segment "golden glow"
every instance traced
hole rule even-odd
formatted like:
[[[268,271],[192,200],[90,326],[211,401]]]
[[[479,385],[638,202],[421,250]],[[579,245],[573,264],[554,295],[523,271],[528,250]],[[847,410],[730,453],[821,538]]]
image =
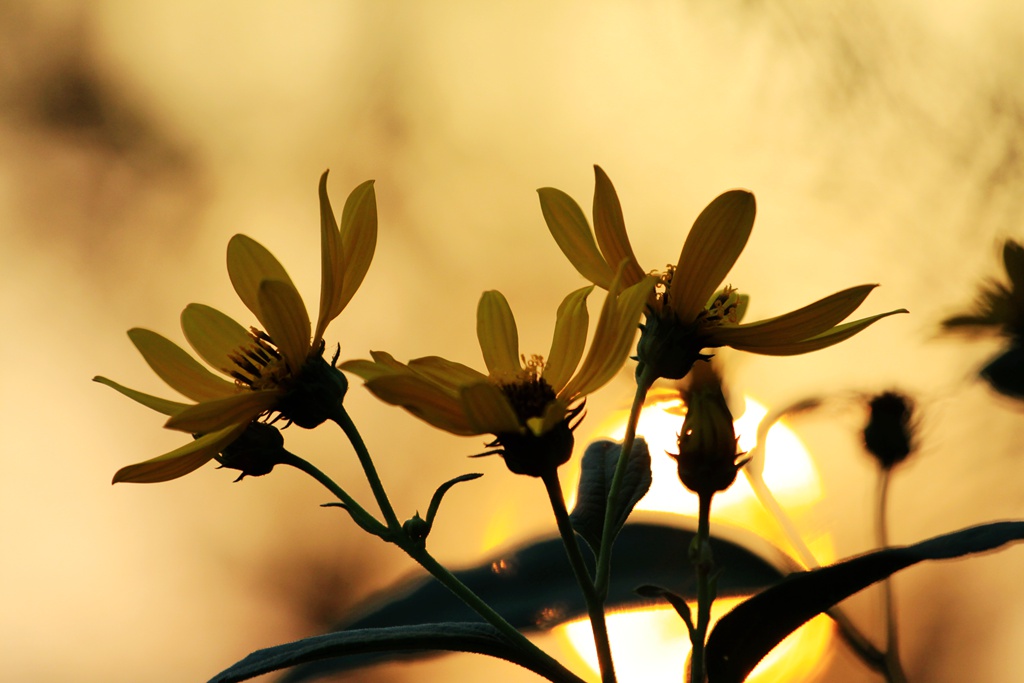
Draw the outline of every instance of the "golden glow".
[[[666,606],[618,612],[608,616],[607,622],[619,681],[630,683],[682,680],[690,645],[685,626],[674,610]],[[653,481],[650,491],[638,504],[637,510],[665,511],[693,517],[697,511],[697,497],[681,485],[676,473],[676,461],[666,453],[676,451],[676,441],[686,409],[676,391],[652,391],[638,422],[638,434],[647,439],[652,459]],[[810,456],[794,433],[780,422],[767,435],[764,479],[781,504],[797,519],[822,498],[820,481]],[[807,624],[777,646],[757,667],[747,681],[762,683],[811,680],[824,661],[833,630],[830,618],[822,615]],[[787,552],[792,552],[780,527],[758,501],[746,478],[740,475],[733,486],[715,497],[711,526],[724,523],[750,530]],[[596,673],[598,668],[589,620],[583,619],[562,625],[556,629],[590,669]],[[764,407],[747,397],[744,411],[735,423],[741,451],[752,448],[757,425],[767,412]],[[626,413],[613,416],[594,438],[623,439],[625,429]],[[828,537],[823,533],[808,541],[820,562],[830,562],[834,557]],[[716,601],[712,613],[712,624],[742,599],[726,598]]]

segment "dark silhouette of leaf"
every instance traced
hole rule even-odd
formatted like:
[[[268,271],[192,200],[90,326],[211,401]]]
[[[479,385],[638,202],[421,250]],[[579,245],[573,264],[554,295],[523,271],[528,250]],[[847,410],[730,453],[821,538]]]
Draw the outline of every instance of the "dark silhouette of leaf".
[[[581,462],[581,473],[576,504],[570,516],[573,529],[582,536],[596,555],[600,548],[608,497],[622,445],[614,441],[602,440],[591,443],[587,448]],[[612,531],[613,537],[621,528],[637,503],[648,492],[652,481],[649,450],[643,438],[637,438],[633,444],[615,507],[615,521]]]
[[[458,651],[484,654],[516,663],[550,680],[580,682],[578,678],[562,668],[547,666],[524,657],[521,651],[507,640],[492,625],[480,623],[439,623],[397,627],[365,629],[330,633],[256,651],[211,679],[210,683],[233,683],[302,663],[333,657],[378,653],[390,654],[404,652],[440,651]]]
[[[457,577],[519,630],[526,631],[550,628],[560,623],[586,615],[586,606],[572,573],[560,538],[547,538],[495,556],[476,567],[454,572]],[[696,596],[696,587],[687,552],[695,530],[680,528],[683,518],[666,514],[649,514],[659,522],[626,524],[617,538],[607,605],[614,610],[657,602],[634,593],[637,586],[653,583],[682,596]],[[480,621],[479,617],[432,577],[414,579],[390,589],[339,625],[339,629],[375,628],[449,621],[459,622]],[[744,544],[713,537],[711,542],[716,562],[722,568],[718,595],[748,595],[778,582],[792,567],[782,554],[748,532],[733,530]],[[326,659],[294,668],[282,680],[297,683],[393,658],[385,654],[368,652],[357,656]],[[743,546],[763,548],[758,555]],[[430,656],[427,651],[410,656]],[[723,526],[715,533],[728,531]]]
[[[785,637],[808,620],[864,588],[900,570],[925,560],[950,559],[995,549],[1006,544],[1024,539],[1024,521],[984,524],[933,538],[914,545],[879,550],[815,570],[793,573],[781,582],[740,604],[718,622],[709,638],[706,651],[707,683],[741,683],[757,663]]]

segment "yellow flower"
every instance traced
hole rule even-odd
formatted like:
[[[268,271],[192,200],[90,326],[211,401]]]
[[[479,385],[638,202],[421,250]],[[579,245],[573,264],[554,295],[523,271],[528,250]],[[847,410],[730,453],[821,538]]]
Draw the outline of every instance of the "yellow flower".
[[[228,316],[208,306],[190,303],[181,314],[182,331],[195,353],[224,376],[214,374],[176,344],[154,332],[139,328],[129,330],[129,337],[151,368],[171,387],[195,404],[170,401],[136,391],[100,376],[94,379],[169,417],[165,427],[195,434],[195,440],[173,451],[147,461],[121,468],[113,481],[160,482],[183,476],[209,461],[241,435],[252,421],[274,413],[307,429],[325,421],[348,387],[343,375],[323,359],[324,331],[345,307],[365,277],[375,249],[377,228],[376,205],[372,180],[359,185],[348,198],[338,227],[327,193],[325,172],[318,183],[321,215],[321,298],[317,324],[313,330],[303,301],[284,268],[266,248],[245,235],[234,235],[227,248],[227,270],[236,292],[263,327],[246,329]]]
[[[589,321],[586,300],[593,287],[582,288],[569,294],[558,308],[552,344],[548,357],[520,355],[517,326],[507,300],[499,291],[484,292],[477,310],[477,334],[488,373],[437,357],[417,358],[404,365],[385,352],[372,352],[373,361],[350,361],[341,366],[366,380],[368,389],[384,401],[402,407],[432,425],[458,435],[494,434],[496,439],[487,446],[495,449],[484,454],[501,454],[512,472],[542,477],[569,459],[573,444],[574,420],[582,410],[582,399],[609,381],[623,364],[629,352],[643,306],[656,283],[653,277],[646,277],[622,291],[618,279],[612,279],[587,356],[583,359]]]
[[[651,298],[638,350],[641,365],[651,365],[659,377],[678,379],[685,375],[704,349],[724,346],[766,355],[794,355],[821,349],[849,338],[879,319],[906,310],[900,309],[841,324],[864,300],[876,285],[863,285],[846,289],[790,313],[750,324],[739,324],[748,299],[731,288],[718,289],[743,250],[751,232],[755,214],[755,201],[752,193],[734,189],[717,197],[698,217],[686,239],[676,265],[659,274],[660,285]],[[625,229],[621,206],[610,180],[600,167],[595,166],[594,231],[574,199],[554,188],[539,189],[542,212],[554,239],[576,269],[597,286],[607,288],[619,263],[625,262],[623,283],[627,286],[645,276],[633,253]]]

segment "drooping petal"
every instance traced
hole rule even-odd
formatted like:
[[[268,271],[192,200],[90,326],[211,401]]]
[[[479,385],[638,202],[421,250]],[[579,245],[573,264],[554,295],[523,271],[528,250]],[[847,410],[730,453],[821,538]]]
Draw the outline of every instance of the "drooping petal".
[[[470,425],[479,433],[490,433],[495,434],[519,432],[522,428],[516,415],[507,398],[496,385],[485,381],[462,388],[460,392],[460,399],[463,411]]]
[[[640,317],[657,281],[653,276],[647,276],[641,281],[618,294],[618,277],[614,283],[601,310],[591,346],[577,375],[558,393],[558,397],[567,403],[589,394],[602,386],[612,378],[626,360],[636,334]]]
[[[301,369],[310,353],[310,321],[303,302],[297,290],[288,282],[266,280],[261,283],[259,290],[259,300],[266,331],[287,361],[291,372],[296,373]]]
[[[134,328],[128,331],[128,335],[133,343],[156,374],[171,387],[183,395],[195,401],[205,401],[230,395],[238,391],[234,384],[212,373],[177,345],[157,333],[141,328]]]
[[[626,266],[623,276],[623,286],[629,286],[642,280],[645,274],[636,259],[627,236],[621,206],[613,185],[603,169],[595,165],[595,192],[593,206],[594,230],[598,245],[606,263],[610,266],[616,266],[625,260]]]
[[[281,394],[281,390],[267,390],[263,391],[244,391],[225,398],[201,402],[174,415],[164,424],[166,428],[192,433],[211,433],[241,423],[247,424],[272,408]]]
[[[680,320],[686,322],[692,321],[703,308],[710,296],[714,293],[737,260],[751,233],[756,211],[756,203],[752,194],[742,190],[732,190],[721,195],[711,202],[699,215],[686,238],[668,293],[668,301]]]
[[[186,475],[205,464],[237,438],[248,425],[235,425],[219,431],[205,435],[179,448],[157,457],[143,462],[123,467],[115,473],[112,483],[126,482],[139,483],[155,483],[167,481]]]
[[[352,360],[342,363],[339,367],[343,370],[356,375],[366,381],[394,374],[409,373],[408,368],[392,358],[389,354],[382,352],[372,352],[374,360]]]
[[[284,268],[270,252],[259,243],[245,235],[237,234],[230,239],[227,250],[227,267],[230,279],[238,296],[264,327],[266,326],[259,302],[259,291],[260,283],[265,280],[275,280],[292,284]]]
[[[252,338],[247,330],[230,317],[211,307],[199,304],[190,304],[181,313],[181,326],[187,340],[199,356],[211,366],[230,376],[234,365],[229,355],[253,344]]]
[[[479,343],[488,371],[492,377],[513,376],[521,370],[517,328],[513,314],[507,300],[500,292],[492,290],[483,294],[478,305],[477,316],[477,332]]]
[[[549,229],[556,242],[570,262],[584,278],[605,289],[609,287],[615,274],[613,267],[606,261],[599,250],[589,225],[582,211],[576,202],[564,192],[553,188],[542,188],[538,190],[542,212]]]
[[[759,346],[772,347],[803,341],[820,334],[832,328],[855,311],[877,285],[861,285],[838,292],[790,313],[754,323],[743,325],[723,325],[713,329],[708,346],[728,345],[737,348],[737,343],[747,349]]]
[[[124,395],[149,408],[165,415],[171,416],[176,414],[189,407],[189,404],[171,401],[130,389],[107,378],[100,376],[95,376],[93,381],[103,384],[112,388]]]
[[[413,374],[397,374],[377,378],[367,382],[366,386],[372,393],[385,402],[402,407],[433,426],[458,435],[471,435],[483,433],[470,424],[459,399],[435,384],[424,378]]]
[[[749,346],[741,344],[729,344],[735,349],[763,355],[773,355],[778,356],[797,355],[822,349],[846,340],[858,333],[880,319],[896,314],[909,312],[905,309],[899,309],[842,324],[811,338],[802,341],[774,346]]]
[[[544,370],[543,377],[556,393],[562,389],[572,376],[579,364],[585,348],[589,325],[589,315],[585,301],[594,288],[590,286],[572,292],[563,301],[557,310],[555,327],[552,343]]]
[[[461,387],[487,381],[487,375],[465,365],[435,356],[412,359],[407,366],[410,370],[428,379],[456,395]]]

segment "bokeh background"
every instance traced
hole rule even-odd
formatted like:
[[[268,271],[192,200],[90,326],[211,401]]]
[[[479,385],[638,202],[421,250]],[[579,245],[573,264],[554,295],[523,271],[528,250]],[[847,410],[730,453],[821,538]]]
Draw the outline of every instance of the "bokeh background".
[[[999,240],[1024,231],[1024,5],[1014,0],[535,2],[173,2],[3,0],[0,4],[0,236],[3,474],[0,483],[0,670],[5,681],[202,681],[255,648],[316,633],[328,620],[414,570],[396,551],[364,539],[313,483],[290,471],[238,484],[211,466],[168,485],[109,485],[115,469],[181,445],[159,416],[88,380],[97,373],[156,394],[164,391],[123,334],[131,326],[147,327],[179,340],[178,314],[187,302],[204,302],[248,321],[225,276],[224,249],[232,233],[245,232],[277,253],[312,306],[319,285],[317,178],[328,167],[335,206],[362,180],[375,178],[381,229],[376,259],[362,290],[329,332],[347,359],[385,348],[401,359],[437,353],[478,365],[473,319],[480,291],[502,289],[517,313],[524,349],[546,351],[555,308],[565,293],[583,284],[546,232],[534,189],[551,184],[590,205],[595,162],[616,182],[639,261],[652,269],[674,261],[693,217],[719,192],[737,186],[755,191],[759,209],[754,235],[728,281],[753,295],[750,318],[771,316],[855,283],[880,282],[863,309],[869,314],[906,306],[912,315],[888,319],[848,343],[810,356],[780,359],[724,354],[732,386],[771,407],[811,394],[854,396],[895,386],[916,395],[922,410],[920,451],[892,485],[892,540],[902,544],[970,524],[1024,515],[1024,483],[1018,437],[1024,414],[974,381],[974,371],[997,346],[939,338],[937,322],[971,303],[979,280],[996,272]],[[451,493],[431,542],[440,557],[456,566],[471,564],[497,543],[514,544],[551,528],[543,493],[534,481],[510,476],[498,460],[466,462],[481,443],[437,433],[354,388],[348,400],[401,512],[423,510],[438,483],[475,468],[487,475]],[[1024,662],[1020,548],[995,556],[908,569],[897,580],[905,663],[913,681],[1018,681]],[[864,415],[852,400],[795,426],[819,464],[826,498],[816,513],[842,556],[870,549],[873,474],[856,441]],[[375,668],[350,680],[531,680],[506,663],[454,656],[430,662]],[[364,498],[353,455],[335,430],[292,431],[288,441]],[[589,402],[590,421],[630,400],[628,372]],[[840,650],[822,680],[877,681]],[[850,605],[865,630],[881,633],[876,597]]]

